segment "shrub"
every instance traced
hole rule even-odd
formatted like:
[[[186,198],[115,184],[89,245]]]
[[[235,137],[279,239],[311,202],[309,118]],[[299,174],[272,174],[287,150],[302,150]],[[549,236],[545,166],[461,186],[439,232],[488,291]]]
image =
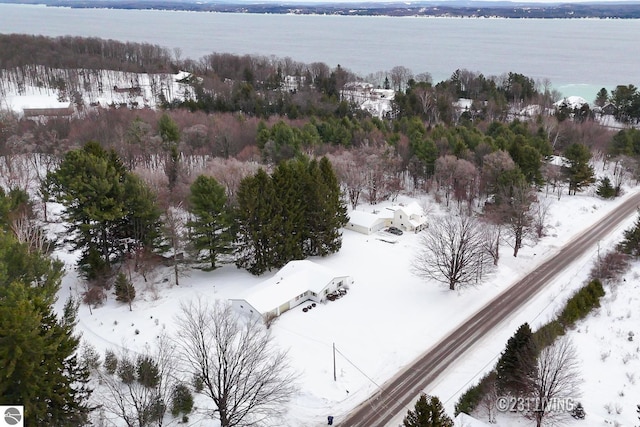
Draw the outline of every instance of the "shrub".
[[[120,360],[117,373],[122,382],[126,384],[131,384],[135,381],[136,377],[136,369],[133,363],[128,358],[124,357]]]
[[[605,199],[610,199],[616,197],[618,192],[613,186],[609,178],[605,177],[601,179],[596,191],[597,195]]]
[[[83,297],[83,302],[88,305],[91,305],[95,307],[101,306],[106,298],[106,295],[103,288],[99,286],[91,286],[88,290],[84,292]]]
[[[585,317],[594,308],[600,307],[600,298],[605,295],[602,283],[596,279],[590,282],[575,293],[567,302],[559,317],[560,321],[564,327],[572,326],[577,321]]]
[[[156,362],[149,356],[140,356],[137,360],[136,370],[138,382],[142,385],[148,388],[153,388],[157,386],[160,381],[160,374],[158,366]]]
[[[461,413],[471,414],[481,402],[489,385],[490,382],[495,380],[495,371],[491,371],[480,380],[478,384],[467,389],[460,397],[454,408],[454,417]]]
[[[590,277],[591,279],[610,280],[614,280],[619,279],[628,268],[630,259],[628,255],[616,250],[614,250],[609,252],[599,259],[591,270]]]
[[[117,357],[114,352],[110,350],[106,350],[105,352],[104,363],[104,367],[107,373],[111,374],[111,375],[115,374],[116,371],[118,366],[118,361]]]
[[[135,287],[133,285],[126,277],[124,273],[120,272],[117,276],[115,282],[115,288],[116,300],[122,302],[129,302],[133,301],[136,295]]]
[[[194,403],[194,399],[192,394],[189,388],[185,384],[179,383],[173,390],[171,398],[172,404],[171,412],[174,417],[176,417],[180,414],[187,414],[191,412],[193,408]]]
[[[550,345],[559,337],[565,334],[565,329],[561,323],[557,320],[552,321],[542,326],[532,334],[535,342],[538,350]]]

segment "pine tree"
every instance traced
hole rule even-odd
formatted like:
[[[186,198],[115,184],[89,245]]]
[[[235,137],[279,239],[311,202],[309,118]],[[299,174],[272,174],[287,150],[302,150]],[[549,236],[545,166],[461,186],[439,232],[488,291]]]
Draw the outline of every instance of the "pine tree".
[[[171,400],[172,404],[171,408],[171,412],[174,417],[178,416],[180,413],[187,414],[191,412],[193,408],[194,404],[194,400],[193,395],[189,388],[184,384],[180,383],[175,386],[172,392]]]
[[[516,396],[522,395],[530,390],[536,367],[536,347],[533,339],[533,335],[528,323],[524,323],[508,341],[506,347],[496,365],[497,381],[497,386],[500,393],[510,393]]]
[[[261,169],[253,176],[247,177],[241,181],[237,194],[237,201],[238,207],[236,213],[238,232],[236,265],[241,268],[245,268],[253,274],[259,275],[277,265],[277,255],[273,250],[277,233],[282,233],[281,226],[283,218],[277,216],[279,212],[275,203],[276,197],[272,181],[265,171]]]
[[[409,410],[403,421],[404,427],[453,427],[454,425],[452,420],[445,412],[441,402],[437,396],[429,396],[422,394],[416,403],[414,411]]]
[[[146,355],[144,356],[139,356],[137,360],[136,367],[136,373],[138,382],[145,387],[149,388],[153,388],[157,387],[160,382],[160,373],[159,368],[156,362],[150,356]]]
[[[167,113],[163,113],[158,122],[158,132],[165,146],[169,147],[169,146],[177,143],[180,139],[180,131],[178,126],[173,120]]]
[[[89,372],[78,360],[76,355],[80,339],[74,335],[78,305],[72,299],[66,302],[61,318],[56,315],[53,308],[60,285],[63,264],[51,260],[35,252],[31,252],[7,233],[0,232],[0,320],[0,401],[5,402],[19,402],[25,406],[26,425],[78,426],[85,423],[91,409],[88,405],[87,400],[91,392],[87,387]]]
[[[589,148],[582,144],[574,143],[565,150],[565,156],[567,164],[565,167],[565,171],[569,184],[569,194],[575,194],[580,191],[585,187],[595,182],[595,176],[593,168],[589,163],[591,156]]]
[[[116,277],[115,284],[115,292],[117,301],[129,303],[131,309],[131,302],[135,299],[136,293],[135,288],[132,283],[128,280],[126,276],[123,272],[119,272]]]
[[[281,267],[290,261],[304,258],[304,242],[308,233],[305,227],[305,214],[308,207],[305,203],[305,194],[308,188],[307,180],[306,162],[302,160],[288,160],[280,163],[272,175],[273,186],[276,191],[276,208],[278,212],[274,218],[279,224],[280,232],[274,235],[275,243],[273,250],[277,259],[274,267]]]
[[[67,224],[67,242],[71,244],[74,250],[81,250],[79,266],[87,279],[95,279],[109,272],[113,263],[121,259],[127,252],[132,253],[143,246],[151,244],[159,233],[158,211],[154,209],[153,196],[141,181],[128,172],[114,151],[106,151],[96,142],[89,142],[81,149],[68,152],[57,170],[48,174],[45,185],[55,201],[65,206],[64,217]]]
[[[200,175],[191,186],[189,200],[189,210],[194,218],[186,224],[190,229],[192,246],[198,252],[197,261],[206,261],[209,265],[208,269],[217,269],[220,256],[231,253],[233,248],[232,244],[234,237],[232,230],[232,221],[227,206],[227,200],[224,187],[219,184],[214,178]]]
[[[624,237],[622,241],[618,244],[618,250],[623,253],[636,257],[640,256],[640,208],[638,211],[638,217],[632,227],[624,231],[623,235]]]
[[[605,199],[610,199],[616,196],[616,190],[611,183],[610,179],[607,177],[601,178],[601,180],[596,192],[597,195]]]
[[[342,236],[341,229],[347,224],[348,220],[347,209],[341,194],[340,184],[331,164],[327,158],[323,157],[319,162],[320,182],[318,186],[324,190],[321,194],[320,204],[323,217],[320,223],[320,244],[318,250],[317,255],[324,256],[333,253],[338,252],[342,244]]]

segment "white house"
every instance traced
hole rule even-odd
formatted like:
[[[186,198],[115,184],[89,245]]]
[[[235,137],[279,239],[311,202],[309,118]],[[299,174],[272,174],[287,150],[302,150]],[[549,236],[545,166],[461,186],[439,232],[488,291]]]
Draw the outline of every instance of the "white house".
[[[396,227],[406,231],[413,231],[417,233],[427,226],[427,218],[424,214],[423,210],[417,202],[413,202],[407,205],[399,205],[386,208],[393,212],[393,217],[390,222],[390,226]]]
[[[380,214],[354,210],[349,213],[349,220],[345,228],[346,229],[351,230],[368,235],[376,232],[384,228],[389,225],[391,219],[390,215],[382,216]]]
[[[464,413],[460,413],[455,417],[454,422],[454,427],[489,427],[489,425],[474,418]]]
[[[327,295],[341,288],[347,288],[354,282],[350,276],[337,274],[328,268],[307,260],[290,261],[271,278],[262,282],[241,298],[230,300],[233,308],[242,313],[252,316],[258,316],[264,318],[271,316],[278,316],[290,309],[307,301],[321,302],[325,300]]]

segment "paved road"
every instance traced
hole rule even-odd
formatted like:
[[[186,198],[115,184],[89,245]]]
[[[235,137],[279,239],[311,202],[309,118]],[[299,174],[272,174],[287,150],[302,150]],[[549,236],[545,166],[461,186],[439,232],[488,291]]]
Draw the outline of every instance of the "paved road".
[[[504,319],[517,311],[537,293],[547,285],[556,275],[589,250],[593,250],[598,241],[611,234],[622,221],[634,215],[640,204],[640,193],[632,196],[613,212],[567,244],[558,254],[542,264],[538,268],[493,299],[478,312],[382,386],[380,390],[359,406],[343,421],[339,423],[339,427],[382,427],[400,413],[413,406],[413,402],[418,395],[461,355]]]

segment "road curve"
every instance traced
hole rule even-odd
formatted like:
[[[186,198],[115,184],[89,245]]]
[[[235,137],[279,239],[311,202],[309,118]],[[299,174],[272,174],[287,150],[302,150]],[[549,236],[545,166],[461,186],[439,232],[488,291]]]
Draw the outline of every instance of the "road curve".
[[[640,204],[640,193],[633,195],[603,219],[589,228],[562,248],[557,255],[546,261],[524,278],[501,293],[425,353],[420,356],[381,387],[382,388],[360,405],[343,421],[339,422],[339,427],[365,427],[384,426],[407,407],[411,407],[416,396],[441,374],[450,365],[461,355],[504,319],[517,311],[538,292],[542,289],[560,272],[596,245],[598,241],[610,234],[623,221],[635,213]]]

